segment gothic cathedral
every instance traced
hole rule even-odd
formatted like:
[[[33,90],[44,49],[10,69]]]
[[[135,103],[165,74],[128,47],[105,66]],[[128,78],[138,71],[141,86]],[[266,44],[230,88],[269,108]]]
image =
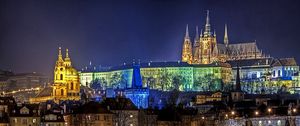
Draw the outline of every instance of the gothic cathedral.
[[[194,40],[194,44],[192,46],[191,40],[189,34],[189,30],[187,25],[186,30],[182,51],[182,62],[186,62],[190,64],[210,64],[214,62],[225,62],[230,60],[251,59],[255,59],[267,57],[261,53],[263,52],[259,50],[256,44],[256,42],[240,43],[236,44],[229,44],[229,42],[227,32],[227,25],[225,25],[224,43],[217,43],[216,37],[216,33],[211,31],[211,28],[209,15],[209,11],[207,11],[206,22],[203,33],[201,29],[200,36],[198,33],[198,27],[196,27],[196,35]]]

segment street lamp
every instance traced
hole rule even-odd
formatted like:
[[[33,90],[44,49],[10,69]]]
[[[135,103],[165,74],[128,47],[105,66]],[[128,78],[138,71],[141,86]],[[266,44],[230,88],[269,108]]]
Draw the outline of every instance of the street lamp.
[[[268,110],[269,116],[272,111],[271,107],[270,109],[269,107]]]
[[[259,112],[257,111],[255,111],[255,115],[258,116],[259,114]]]

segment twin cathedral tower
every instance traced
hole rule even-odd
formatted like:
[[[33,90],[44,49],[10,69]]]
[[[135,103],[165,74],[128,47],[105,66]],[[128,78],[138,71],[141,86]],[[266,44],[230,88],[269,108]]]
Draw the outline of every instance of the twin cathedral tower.
[[[225,24],[225,29],[224,42],[223,44],[217,43],[216,37],[216,33],[211,30],[210,20],[209,15],[209,11],[207,11],[206,22],[204,31],[201,30],[200,35],[199,35],[198,31],[198,27],[196,27],[196,36],[193,44],[189,36],[189,31],[188,26],[187,24],[182,51],[182,62],[186,62],[190,64],[210,64],[214,62],[225,62],[228,60],[252,59],[262,58],[264,57],[261,51],[259,51],[256,45],[256,42],[245,43],[235,44],[229,44],[229,42],[227,32],[227,27]]]

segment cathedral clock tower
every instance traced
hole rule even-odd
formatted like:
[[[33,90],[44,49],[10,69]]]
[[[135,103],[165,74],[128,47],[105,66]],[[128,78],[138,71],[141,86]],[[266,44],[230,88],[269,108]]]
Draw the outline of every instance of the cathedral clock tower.
[[[209,64],[213,62],[212,58],[213,60],[212,52],[214,48],[215,47],[217,42],[216,41],[216,33],[212,34],[211,29],[209,15],[209,11],[207,11],[206,23],[204,33],[202,34],[201,32],[200,41],[200,49],[201,51],[200,56],[200,60],[199,58],[201,64]]]

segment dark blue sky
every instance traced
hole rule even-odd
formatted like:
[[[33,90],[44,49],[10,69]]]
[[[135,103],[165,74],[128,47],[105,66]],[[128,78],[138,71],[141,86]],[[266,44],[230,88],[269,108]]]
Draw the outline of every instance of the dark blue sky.
[[[247,42],[256,40],[259,47],[266,53],[274,57],[295,57],[300,62],[299,48],[300,46],[300,0],[206,0],[198,1],[176,0],[130,1],[106,1],[46,0],[27,1],[0,0],[0,69],[12,70],[18,72],[30,72],[35,71],[51,75],[55,61],[57,57],[57,48],[61,46],[70,50],[70,55],[74,65],[79,69],[83,68],[90,60],[94,64],[105,66],[117,65],[125,62],[130,62],[134,59],[140,59],[143,61],[175,61],[180,59],[181,48],[183,40],[186,24],[189,24],[190,28],[191,37],[194,38],[195,26],[203,27],[205,19],[205,10],[210,10],[212,28],[216,29],[218,42],[223,42],[224,24],[228,23],[229,37],[230,43]]]

